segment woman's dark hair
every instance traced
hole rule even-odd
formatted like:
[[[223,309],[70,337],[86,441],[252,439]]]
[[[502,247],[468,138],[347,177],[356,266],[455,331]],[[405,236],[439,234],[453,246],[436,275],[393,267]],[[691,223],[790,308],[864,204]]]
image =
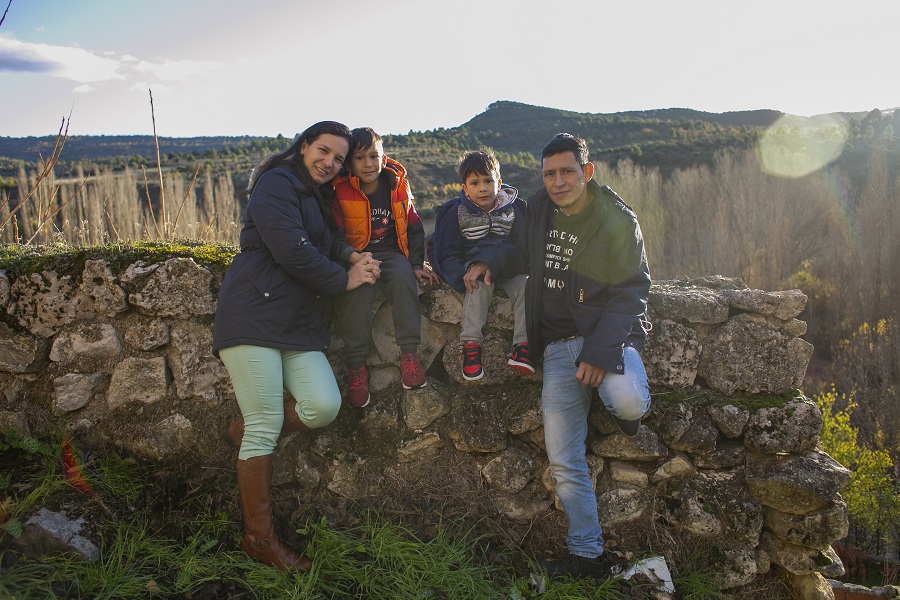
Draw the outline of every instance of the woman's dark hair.
[[[320,185],[314,181],[303,163],[300,151],[301,147],[304,143],[310,145],[323,134],[330,134],[346,139],[349,147],[351,140],[351,134],[349,128],[344,124],[334,121],[322,121],[311,126],[297,136],[288,148],[281,152],[271,154],[262,159],[251,172],[247,190],[248,196],[252,193],[261,176],[269,170],[278,166],[286,166],[296,173],[305,186],[316,198],[325,221],[334,230],[335,224],[331,210],[331,206],[334,196],[334,191],[330,182]]]

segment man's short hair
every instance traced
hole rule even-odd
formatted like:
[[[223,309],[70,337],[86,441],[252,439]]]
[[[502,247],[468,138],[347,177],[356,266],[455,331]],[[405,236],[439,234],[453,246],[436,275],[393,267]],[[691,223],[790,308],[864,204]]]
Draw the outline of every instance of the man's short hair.
[[[350,151],[351,153],[358,150],[364,150],[371,147],[374,147],[377,143],[382,141],[382,139],[372,128],[366,127],[351,129],[351,136]]]
[[[500,169],[498,160],[490,149],[475,151],[470,151],[465,154],[458,165],[458,173],[463,183],[472,172],[481,175],[491,175],[495,172],[499,174]]]
[[[572,152],[578,163],[583,167],[589,162],[589,153],[586,140],[568,133],[558,133],[555,137],[543,147],[541,156],[542,160],[547,157],[566,152]]]

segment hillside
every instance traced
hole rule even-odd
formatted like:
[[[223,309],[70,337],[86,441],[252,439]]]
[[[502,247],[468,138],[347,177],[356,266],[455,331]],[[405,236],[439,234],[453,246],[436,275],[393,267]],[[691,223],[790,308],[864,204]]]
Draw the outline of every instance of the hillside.
[[[537,162],[542,145],[559,131],[570,131],[587,139],[592,149],[592,159],[612,165],[626,158],[641,166],[659,169],[665,176],[676,170],[710,162],[722,150],[752,147],[766,129],[784,114],[776,110],[712,113],[680,108],[612,113],[581,113],[500,100],[459,127],[385,136],[386,151],[407,165],[417,195],[427,206],[453,194],[447,186],[456,183],[455,164],[462,152],[484,146],[492,147],[500,157],[504,179],[527,193],[539,186]],[[192,173],[199,161],[217,174],[229,170],[235,180],[235,189],[241,189],[252,166],[266,153],[284,148],[289,140],[283,137],[223,137],[159,138],[162,167]],[[115,169],[155,166],[156,152],[152,136],[72,136],[67,140],[58,169],[60,176],[74,176],[76,164],[106,166]],[[837,163],[850,170],[851,179],[859,179],[865,168],[865,159],[874,144],[886,148],[890,167],[895,172],[900,166],[900,145],[894,136],[900,111],[883,114],[876,109],[867,114],[842,113],[835,116],[848,122],[851,142]],[[0,187],[12,188],[21,160],[31,169],[40,156],[49,156],[55,142],[55,136],[19,138],[0,137]]]

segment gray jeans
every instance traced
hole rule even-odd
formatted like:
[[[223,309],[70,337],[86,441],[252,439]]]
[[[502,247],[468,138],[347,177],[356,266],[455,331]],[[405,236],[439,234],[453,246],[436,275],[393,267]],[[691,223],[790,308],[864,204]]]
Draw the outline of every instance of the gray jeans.
[[[344,355],[345,364],[350,368],[357,368],[364,364],[372,334],[373,311],[372,306],[376,292],[376,287],[381,288],[392,307],[395,338],[402,354],[417,352],[420,341],[421,311],[418,293],[418,284],[408,258],[399,251],[373,252],[373,257],[381,261],[381,275],[374,285],[366,284],[336,297],[336,306],[339,315],[341,336],[345,342]]]
[[[463,309],[460,339],[463,343],[471,341],[483,342],[482,328],[486,322],[491,301],[495,286],[499,285],[506,293],[512,304],[514,320],[513,345],[527,342],[525,318],[525,285],[527,278],[523,273],[488,285],[479,279],[477,289],[470,293],[466,293],[463,303]]]

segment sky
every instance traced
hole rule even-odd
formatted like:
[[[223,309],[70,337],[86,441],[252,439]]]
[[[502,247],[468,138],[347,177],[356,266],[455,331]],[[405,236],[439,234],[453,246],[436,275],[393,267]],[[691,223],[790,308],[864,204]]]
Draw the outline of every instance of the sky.
[[[306,0],[0,0],[0,12],[10,4],[0,30],[0,137],[55,135],[66,118],[70,135],[151,135],[155,121],[159,137],[294,135],[314,122],[328,119],[396,134],[462,125],[499,99],[586,113],[604,113],[677,107],[713,112],[773,109],[800,116],[900,107],[896,30],[900,3],[890,0],[828,3],[799,0],[732,2],[720,0],[546,0],[420,0],[313,2]]]

